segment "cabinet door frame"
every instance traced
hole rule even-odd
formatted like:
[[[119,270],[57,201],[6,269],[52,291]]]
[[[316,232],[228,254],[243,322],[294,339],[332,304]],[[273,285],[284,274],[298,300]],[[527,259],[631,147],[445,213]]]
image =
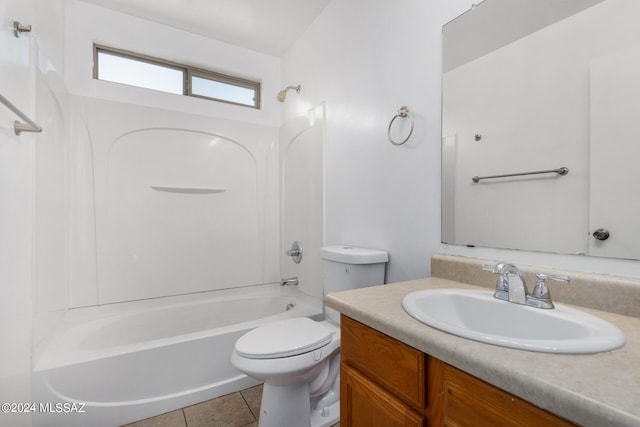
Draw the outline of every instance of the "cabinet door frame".
[[[371,378],[375,378],[376,382],[417,411],[422,412],[427,406],[426,383],[426,361],[427,357],[424,353],[381,332],[343,315],[341,319],[341,362],[353,367]]]
[[[373,426],[396,427],[423,427],[427,425],[425,417],[415,411],[399,399],[352,367],[342,364],[341,369],[341,414],[340,423],[342,427],[369,427]],[[367,407],[359,410],[363,406]]]

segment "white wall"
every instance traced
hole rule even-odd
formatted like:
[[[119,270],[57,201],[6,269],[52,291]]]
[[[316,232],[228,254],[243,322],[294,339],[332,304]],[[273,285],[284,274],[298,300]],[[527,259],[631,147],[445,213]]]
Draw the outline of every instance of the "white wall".
[[[32,337],[35,296],[39,283],[36,268],[39,261],[46,263],[39,255],[37,249],[46,246],[45,240],[56,239],[55,235],[42,235],[43,239],[36,239],[36,233],[40,224],[34,212],[38,201],[36,162],[43,161],[47,154],[39,149],[42,143],[54,142],[41,134],[25,133],[17,137],[13,130],[13,121],[19,119],[4,106],[0,106],[0,228],[0,304],[0,339],[2,346],[0,353],[0,402],[31,402],[30,383]],[[44,99],[51,101],[51,86],[44,81],[54,74],[62,49],[61,36],[60,1],[51,1],[41,4],[28,0],[0,0],[0,20],[2,27],[0,43],[3,47],[0,57],[0,92],[21,110],[44,128],[50,127],[46,115],[37,103]],[[30,414],[4,413],[0,413],[0,425],[31,426]],[[32,32],[15,39],[12,29],[13,20],[32,26]],[[64,247],[57,246],[58,251],[64,253]],[[53,271],[45,268],[42,273]],[[65,226],[58,223],[56,227]]]
[[[405,0],[392,2],[357,0],[334,0],[285,56],[283,64],[283,84],[302,84],[302,94],[289,96],[285,104],[287,117],[301,113],[311,106],[326,100],[327,123],[326,128],[325,183],[326,204],[325,209],[326,244],[340,243],[387,250],[390,256],[387,273],[388,282],[429,275],[429,256],[439,241],[440,101],[441,25],[469,7],[470,1],[431,1]],[[386,140],[389,123],[401,105],[407,105],[415,118],[415,129],[409,142],[398,148]],[[406,123],[397,118],[398,131],[407,130]]]
[[[32,353],[32,343],[38,340],[37,317],[51,319],[57,310],[64,308],[65,267],[64,202],[62,195],[65,179],[63,142],[60,137],[60,107],[56,93],[64,93],[60,72],[63,53],[63,0],[42,1],[8,0],[0,2],[0,20],[3,30],[0,34],[0,44],[4,47],[0,56],[0,92],[45,130],[41,133],[26,133],[16,136],[13,131],[13,121],[19,118],[0,105],[0,216],[0,289],[0,340],[3,344],[0,354],[0,402],[30,402],[30,377]],[[2,414],[0,416],[0,425],[31,426],[30,414]],[[32,32],[15,39],[12,29],[13,20],[32,26]]]
[[[2,347],[0,354],[0,402],[21,402],[30,400],[30,358],[32,321],[31,317],[32,279],[31,266],[33,213],[33,146],[35,138],[33,134],[13,135],[13,121],[19,118],[0,104],[0,220],[0,318],[0,340]],[[0,93],[28,115],[33,117],[34,107],[34,87],[31,78],[33,70],[29,36],[18,39],[14,38],[11,28],[14,20],[29,24],[34,18],[31,2],[10,1],[0,3],[0,21],[2,28],[0,43],[3,47],[0,62],[2,77],[0,81]],[[0,425],[30,426],[29,416],[1,413]]]
[[[287,98],[285,117],[291,117],[325,100],[327,108],[325,177],[326,209],[325,228],[326,244],[344,243],[388,250],[390,254],[387,283],[430,275],[430,256],[435,253],[445,253],[492,259],[506,259],[518,263],[640,277],[640,263],[633,261],[503,250],[468,248],[440,243],[441,63],[441,26],[470,7],[472,2],[467,0],[436,0],[432,1],[404,0],[392,2],[357,0],[334,0],[308,30],[287,53],[283,60],[283,84],[302,84],[302,94]],[[408,105],[416,121],[416,128],[410,142],[402,147],[393,147],[386,139],[387,126],[400,105]]]

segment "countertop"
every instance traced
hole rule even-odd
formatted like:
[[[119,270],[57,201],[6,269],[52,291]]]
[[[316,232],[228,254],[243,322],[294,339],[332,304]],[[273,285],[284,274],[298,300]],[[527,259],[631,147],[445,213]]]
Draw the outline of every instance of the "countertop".
[[[626,343],[623,348],[609,352],[590,355],[569,355],[538,353],[499,347],[458,337],[427,326],[409,316],[402,307],[401,302],[405,295],[416,290],[442,288],[487,289],[435,277],[327,294],[325,302],[327,306],[394,338],[439,359],[472,375],[576,423],[586,426],[602,427],[607,426],[640,426],[640,319],[622,315],[580,307],[574,307],[597,316],[614,324],[625,334]]]

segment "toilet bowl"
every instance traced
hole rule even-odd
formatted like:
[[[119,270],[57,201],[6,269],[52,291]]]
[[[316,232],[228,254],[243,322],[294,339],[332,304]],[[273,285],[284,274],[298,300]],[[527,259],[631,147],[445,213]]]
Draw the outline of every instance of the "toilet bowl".
[[[232,364],[239,370],[252,377],[264,381],[263,395],[259,418],[259,427],[329,427],[339,421],[339,353],[340,339],[338,327],[327,322],[317,322],[307,318],[293,318],[271,323],[253,330],[243,336],[237,341],[231,357]]]
[[[230,360],[237,370],[264,382],[258,427],[330,427],[339,421],[339,408],[340,386],[339,380],[340,344],[339,315],[326,310],[326,321],[317,322],[307,318],[295,318],[278,321],[256,328],[238,339]],[[320,252],[324,262],[324,293],[375,285],[384,283],[384,267],[389,255],[382,251],[338,245],[321,248]]]

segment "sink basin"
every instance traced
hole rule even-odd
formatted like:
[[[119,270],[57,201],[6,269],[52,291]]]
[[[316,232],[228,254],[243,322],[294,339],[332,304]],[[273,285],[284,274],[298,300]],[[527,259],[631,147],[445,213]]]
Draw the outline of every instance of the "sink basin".
[[[483,291],[452,289],[433,289],[413,292],[404,297],[402,304],[406,312],[419,321],[427,325],[458,336],[494,345],[531,351],[551,353],[588,354],[608,351],[622,347],[625,343],[624,334],[615,326],[599,318],[578,310],[557,304],[555,309],[540,309],[496,299],[491,291]]]

